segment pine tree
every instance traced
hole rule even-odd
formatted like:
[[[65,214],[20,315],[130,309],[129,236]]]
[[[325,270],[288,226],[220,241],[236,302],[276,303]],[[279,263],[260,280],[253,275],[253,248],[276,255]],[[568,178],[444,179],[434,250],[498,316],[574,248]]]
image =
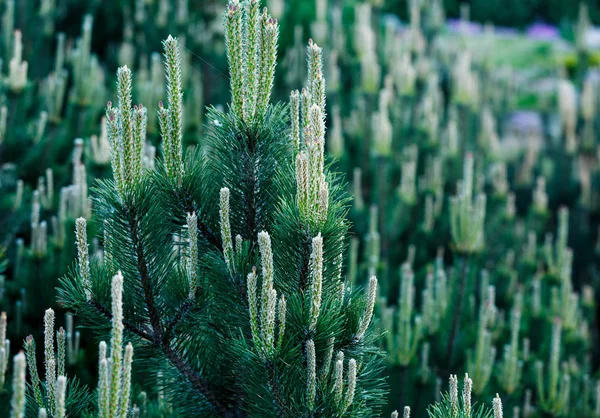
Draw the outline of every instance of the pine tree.
[[[377,278],[371,277],[367,291],[346,286],[342,264],[346,251],[348,198],[340,178],[329,171],[324,152],[326,104],[321,49],[311,41],[308,48],[308,81],[303,91],[292,93],[292,106],[269,103],[277,58],[278,22],[259,8],[259,0],[231,0],[224,15],[227,54],[229,62],[232,102],[227,112],[209,109],[207,133],[201,147],[183,152],[183,97],[179,42],[170,36],[164,43],[167,104],[159,104],[158,116],[162,139],[162,158],[152,170],[144,165],[146,107],[132,104],[132,72],[125,66],[117,71],[118,102],[108,105],[106,111],[113,179],[99,181],[94,190],[95,219],[103,219],[104,257],[88,257],[85,222],[78,222],[79,263],[74,273],[62,281],[59,300],[89,325],[106,329],[111,319],[111,278],[120,270],[123,278],[123,322],[125,340],[134,343],[136,369],[146,369],[150,376],[144,379],[145,389],[161,388],[175,416],[373,417],[380,412],[386,387],[382,375],[382,353],[377,349],[371,323],[377,292]]]

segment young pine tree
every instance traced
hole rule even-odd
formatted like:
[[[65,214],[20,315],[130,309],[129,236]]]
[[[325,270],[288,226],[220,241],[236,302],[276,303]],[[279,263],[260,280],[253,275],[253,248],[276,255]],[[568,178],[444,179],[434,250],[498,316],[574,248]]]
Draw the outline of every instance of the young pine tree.
[[[104,326],[110,321],[111,278],[120,270],[123,278],[123,323],[126,338],[136,347],[135,369],[146,369],[150,376],[143,381],[146,391],[159,388],[176,416],[272,417],[376,417],[384,400],[385,386],[382,376],[382,356],[375,346],[371,322],[377,291],[377,278],[371,277],[367,291],[346,287],[342,264],[348,232],[346,197],[340,179],[328,171],[324,155],[325,117],[325,82],[322,70],[322,51],[315,43],[308,43],[308,82],[302,92],[292,92],[291,105],[270,104],[277,54],[278,23],[254,0],[243,2],[231,0],[224,15],[226,48],[229,62],[232,101],[227,112],[209,109],[207,135],[201,146],[183,153],[183,97],[178,39],[170,37],[164,42],[167,104],[159,103],[158,116],[162,139],[162,159],[150,170],[144,162],[146,107],[132,104],[132,72],[125,66],[117,71],[118,101],[106,107],[114,179],[97,183],[93,210],[103,222],[104,254],[102,260],[88,257],[85,223],[78,225],[79,262],[75,273],[62,281],[60,300],[90,325]]]

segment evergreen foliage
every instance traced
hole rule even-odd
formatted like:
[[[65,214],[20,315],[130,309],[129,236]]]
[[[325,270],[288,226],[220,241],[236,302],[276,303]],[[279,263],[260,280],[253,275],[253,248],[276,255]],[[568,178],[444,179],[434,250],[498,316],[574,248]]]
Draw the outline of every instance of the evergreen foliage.
[[[228,416],[370,416],[381,410],[385,385],[381,376],[383,355],[373,344],[377,337],[370,326],[376,293],[375,278],[366,298],[360,288],[346,288],[340,269],[345,250],[347,198],[337,177],[324,168],[323,79],[320,48],[311,43],[308,57],[315,108],[311,112],[299,151],[291,140],[287,105],[260,103],[270,97],[273,74],[277,21],[267,16],[255,18],[256,1],[247,6],[232,1],[225,16],[233,105],[227,113],[211,109],[205,149],[182,154],[181,131],[180,51],[176,38],[164,42],[168,108],[159,107],[165,159],[153,171],[140,168],[145,125],[140,106],[131,107],[131,71],[125,66],[117,72],[118,103],[116,109],[109,103],[107,113],[114,179],[100,182],[94,191],[95,216],[104,220],[105,260],[94,259],[89,267],[84,221],[77,221],[80,253],[77,272],[64,280],[59,293],[62,305],[77,312],[86,325],[99,325],[111,320],[109,279],[119,268],[123,278],[123,322],[125,335],[136,344],[136,364],[162,387],[167,401],[178,414]],[[307,148],[309,157],[309,197],[302,197],[311,208],[303,213],[294,168],[295,155]],[[243,88],[237,77],[251,77],[260,74],[257,93]],[[319,217],[312,218],[313,206],[320,208]],[[241,53],[248,68],[237,65]],[[119,367],[110,374],[114,384]],[[123,361],[112,356],[113,366]],[[249,29],[243,35],[239,26]],[[262,56],[250,52],[260,49]],[[256,104],[246,104],[258,97]]]
[[[595,72],[599,54],[590,41],[598,8],[586,3],[560,5],[567,11],[560,29],[534,23],[526,33],[476,23],[492,6],[498,21],[529,14],[529,3],[516,6],[437,0],[286,1],[258,0],[203,1],[135,0],[127,6],[111,0],[4,0],[0,5],[0,58],[5,63],[0,78],[0,417],[313,417],[362,417],[497,418],[600,417],[597,289],[600,263],[597,130],[600,113]],[[468,372],[460,395],[456,376]],[[450,389],[443,395],[443,382],[450,374]]]

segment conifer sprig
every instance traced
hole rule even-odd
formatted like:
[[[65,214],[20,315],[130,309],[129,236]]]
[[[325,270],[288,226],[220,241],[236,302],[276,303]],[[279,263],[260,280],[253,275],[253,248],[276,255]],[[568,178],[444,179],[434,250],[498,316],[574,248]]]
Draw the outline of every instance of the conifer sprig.
[[[459,186],[459,190],[456,196],[452,197],[450,201],[450,218],[451,232],[455,249],[461,253],[469,254],[480,251],[483,247],[484,243],[484,225],[486,210],[486,196],[482,193],[478,194],[473,200],[474,176],[474,156],[470,153],[465,157],[463,171],[463,179]]]
[[[112,279],[111,293],[112,303],[113,327],[111,337],[110,349],[111,355],[111,367],[110,376],[111,376],[109,413],[111,417],[116,416],[119,412],[119,401],[121,388],[122,374],[122,359],[123,353],[122,349],[123,327],[123,302],[122,298],[123,288],[123,277],[119,271]]]
[[[220,203],[219,207],[220,221],[221,236],[223,248],[223,254],[228,268],[231,273],[235,272],[234,263],[234,254],[232,236],[230,222],[230,192],[228,188],[225,187],[220,190]]]
[[[56,406],[56,410],[55,417],[58,418],[64,418],[66,414],[66,408],[65,404],[66,400],[67,380],[65,376],[61,375],[57,377],[56,386],[56,398],[55,402]]]
[[[300,116],[300,95],[298,90],[293,90],[290,95],[290,109],[291,131],[291,137],[295,152],[298,153],[300,148],[301,139]]]
[[[429,418],[498,418],[496,414],[498,410],[501,411],[501,402],[498,396],[491,403],[493,407],[487,407],[483,404],[478,405],[472,402],[471,395],[471,390],[473,383],[469,376],[465,375],[462,394],[459,397],[458,384],[458,380],[456,375],[451,375],[449,381],[449,392],[442,395],[442,400],[429,406],[427,410]]]
[[[254,267],[247,277],[247,289],[249,309],[250,322],[253,340],[256,347],[259,348],[260,344],[259,327],[259,312],[257,292],[258,285],[257,284],[257,279],[256,268]]]
[[[308,87],[302,90],[301,103],[302,114],[298,113],[297,92],[291,95],[292,140],[294,148],[299,151],[296,160],[296,171],[297,203],[301,218],[309,225],[318,228],[324,224],[327,219],[329,206],[329,186],[324,171],[325,157],[324,153],[325,145],[325,94],[324,79],[322,73],[322,50],[310,40],[308,50],[308,58],[309,78],[307,82]],[[303,143],[301,143],[300,130],[302,128],[302,137]]]
[[[117,89],[120,121],[119,128],[119,132],[123,146],[122,163],[123,161],[123,179],[125,184],[133,184],[135,177],[133,169],[137,164],[134,162],[134,158],[136,146],[134,140],[134,129],[132,102],[132,72],[126,65],[117,69]]]
[[[570,377],[568,373],[561,373],[560,365],[560,361],[562,338],[562,321],[557,317],[553,322],[551,338],[550,357],[547,367],[548,369],[548,376],[546,380],[544,377],[544,365],[541,360],[536,361],[535,365],[537,390],[540,398],[540,405],[543,410],[553,414],[561,414],[567,407],[570,395],[570,387],[571,389]]]
[[[244,97],[243,119],[249,121],[253,119],[257,109],[257,102],[259,91],[262,65],[261,58],[262,21],[260,9],[260,0],[249,0],[245,6],[247,15],[246,24],[247,38],[246,36],[247,46],[246,55],[247,68],[245,72],[245,77],[244,84],[247,91]]]
[[[265,7],[261,20],[262,25],[261,32],[261,68],[259,86],[256,109],[256,118],[262,118],[266,112],[270,101],[271,93],[274,83],[276,63],[277,63],[277,47],[279,35],[279,27],[277,19],[270,17]]]
[[[309,327],[312,331],[316,327],[320,312],[322,300],[323,262],[323,239],[320,234],[316,237],[312,239],[311,268],[310,266],[312,278],[311,285],[310,323]]]
[[[183,92],[181,76],[181,62],[179,40],[169,35],[167,39],[163,41],[165,65],[165,74],[167,90],[168,107],[164,107],[162,102],[159,103],[158,115],[162,140],[163,140],[163,152],[166,170],[170,178],[177,183],[179,183],[183,174],[182,142],[184,125],[183,124]]]
[[[27,397],[29,404],[27,408],[29,416],[34,411],[40,411],[41,415],[45,414],[54,417],[62,417],[81,414],[90,409],[91,405],[91,395],[85,386],[79,384],[78,378],[67,378],[66,368],[67,350],[67,333],[61,326],[58,331],[54,330],[55,315],[53,309],[47,309],[44,316],[44,345],[45,381],[41,382],[36,360],[36,344],[34,339],[30,334],[24,341],[25,356],[31,379],[28,385],[32,393],[28,393]],[[56,345],[53,341],[56,336]],[[35,401],[35,406],[31,403]]]
[[[363,337],[369,326],[372,318],[375,305],[376,301],[377,291],[377,278],[373,276],[369,281],[369,285],[367,295],[367,304],[354,339],[358,341]]]
[[[56,400],[56,393],[55,389],[56,381],[56,360],[54,348],[54,312],[51,308],[45,311],[44,322],[44,349],[45,367],[46,389],[48,400],[48,408],[51,414],[54,413],[56,406],[55,402]]]
[[[241,5],[238,0],[231,0],[228,5],[224,15],[225,39],[226,50],[229,64],[230,77],[232,101],[232,108],[235,113],[240,116],[243,114],[244,96],[243,92],[245,75],[244,68],[245,55],[244,47],[243,28],[244,24],[243,19],[243,10]]]
[[[124,196],[126,192],[133,189],[141,180],[143,169],[143,155],[146,132],[146,109],[141,105],[132,106],[132,72],[126,65],[117,70],[117,81],[118,103],[117,108],[113,107],[111,102],[107,103],[106,111],[108,139],[111,147],[111,164],[116,185],[120,195]]]
[[[1,312],[0,315],[0,390],[4,389],[3,388],[6,377],[6,372],[8,367],[9,355],[9,348],[7,343],[8,341],[6,337],[7,323],[7,316],[6,312]]]
[[[129,342],[123,351],[123,333],[124,329],[123,318],[123,277],[120,271],[112,278],[111,287],[112,313],[112,325],[110,347],[110,352],[104,340],[99,345],[99,366],[98,391],[98,414],[100,418],[124,418],[129,416],[131,387],[131,373],[133,358],[133,346]]]
[[[307,406],[309,411],[312,411],[314,408],[316,393],[316,389],[317,385],[316,380],[316,358],[314,341],[310,340],[306,342],[307,369]]]
[[[421,315],[416,315],[413,319],[414,303],[414,274],[409,264],[405,262],[401,269],[401,279],[399,301],[399,305],[397,308],[383,307],[381,318],[389,332],[387,340],[388,357],[391,364],[397,364],[401,366],[407,367],[415,355],[420,341],[422,337],[422,320]]]
[[[187,223],[189,243],[189,265],[188,267],[190,279],[189,290],[189,298],[194,299],[197,291],[199,268],[198,262],[199,258],[198,245],[198,222],[196,213],[187,214]]]
[[[99,345],[99,361],[98,396],[98,409],[100,418],[108,418],[110,414],[109,410],[110,410],[109,404],[110,400],[110,378],[109,365],[107,357],[107,345],[103,340]]]
[[[36,349],[35,341],[30,334],[25,341],[24,347],[30,375],[31,379],[31,386],[34,392],[34,396],[39,408],[45,408],[45,404],[42,396],[41,387],[40,389],[41,384],[37,368]]]
[[[15,356],[13,362],[13,381],[12,388],[13,392],[11,402],[11,418],[25,418],[26,394],[26,361],[24,352],[21,352]]]
[[[232,110],[238,118],[247,124],[263,119],[267,111],[274,82],[275,69],[277,60],[277,48],[279,33],[278,21],[269,15],[266,8],[260,13],[259,0],[252,0],[242,3],[237,0],[231,0],[224,14],[225,41],[230,73],[230,84],[232,99]]]
[[[81,217],[76,220],[76,232],[78,255],[79,275],[80,273],[82,286],[85,292],[87,300],[90,300],[92,296],[90,288],[91,284],[90,279],[90,266],[88,245],[87,236],[87,223],[85,218]]]

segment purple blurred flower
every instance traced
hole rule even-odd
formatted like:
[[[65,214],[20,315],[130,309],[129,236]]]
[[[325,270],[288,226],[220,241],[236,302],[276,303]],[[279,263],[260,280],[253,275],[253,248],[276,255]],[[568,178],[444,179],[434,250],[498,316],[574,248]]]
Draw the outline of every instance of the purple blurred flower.
[[[559,30],[554,26],[538,22],[528,27],[526,32],[528,36],[537,39],[544,39],[551,40],[559,38],[560,36]]]
[[[541,117],[539,113],[535,111],[518,111],[511,114],[508,119],[506,128],[510,131],[521,134],[534,132],[538,133],[542,133],[542,121]]]
[[[474,22],[464,22],[458,19],[447,19],[447,25],[450,31],[457,32],[461,32],[469,34],[479,34],[483,32],[483,28],[482,25]]]

